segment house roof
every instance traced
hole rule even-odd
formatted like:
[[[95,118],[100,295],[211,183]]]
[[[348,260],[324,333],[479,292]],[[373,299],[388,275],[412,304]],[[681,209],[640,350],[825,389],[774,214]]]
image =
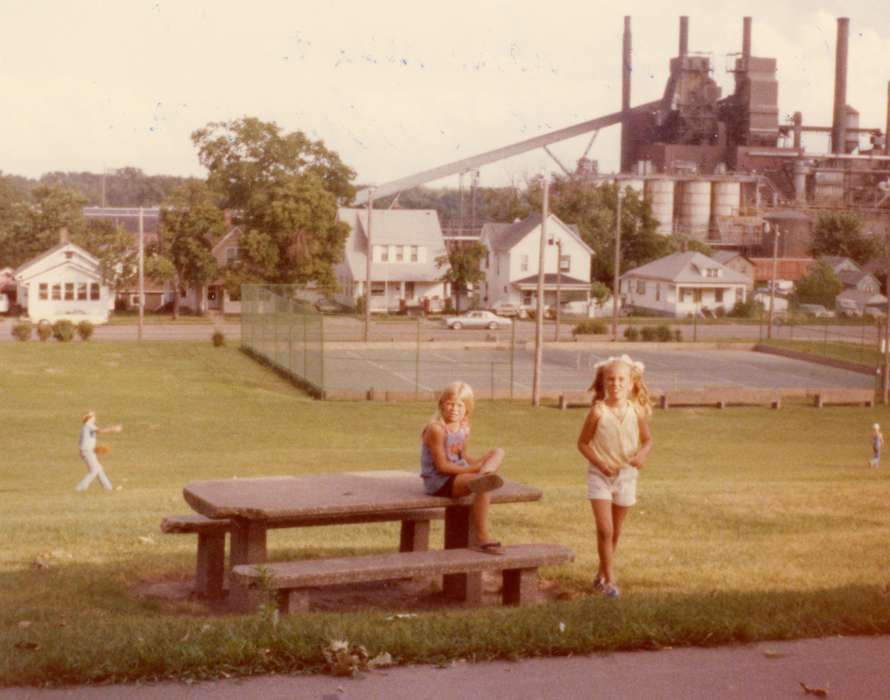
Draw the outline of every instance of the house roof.
[[[403,209],[374,209],[371,220],[373,244],[382,244],[443,245],[443,238],[437,211],[430,209],[421,210]],[[365,238],[367,229],[367,210],[342,208],[339,213],[342,220],[355,224]]]
[[[837,295],[836,299],[847,299],[852,300],[863,306],[868,305],[882,304],[887,302],[887,297],[879,293],[875,293],[854,289],[848,289]]]
[[[693,251],[675,253],[629,271],[624,274],[621,278],[633,276],[678,283],[701,284],[702,282],[715,283],[746,284],[750,283],[750,278],[701,253]],[[722,271],[720,277],[716,278],[702,277],[701,269],[717,268]]]
[[[719,250],[712,253],[711,258],[724,265],[737,258],[740,258],[750,263],[750,261],[743,255],[737,251],[727,250]]]
[[[846,286],[856,287],[865,277],[869,278],[875,282],[877,281],[872,274],[859,270],[843,270],[836,273],[839,280]]]
[[[69,241],[65,241],[57,244],[53,247],[46,251],[25,262],[16,269],[16,276],[20,277],[31,267],[67,247],[76,253],[84,257],[90,262],[95,265],[99,266],[99,260],[79,246]]]
[[[590,287],[590,282],[586,281],[566,275],[558,275],[555,273],[545,273],[544,278],[544,286],[548,288],[554,288],[558,285],[566,288],[573,287],[580,287],[586,289]],[[533,275],[513,281],[514,286],[522,287],[537,286],[538,280],[538,275]]]
[[[796,282],[807,273],[814,262],[814,258],[776,258],[776,278]],[[754,265],[754,282],[768,281],[772,279],[773,263],[774,258],[759,258],[751,257],[751,261]]]
[[[487,239],[492,250],[505,252],[510,250],[541,224],[543,216],[538,212],[534,212],[524,219],[511,224],[497,223],[487,223],[483,225],[481,238]],[[569,225],[560,220],[556,215],[551,214],[548,218],[548,224],[552,223],[560,227],[579,242],[592,255],[592,250],[584,241],[576,224]]]
[[[827,264],[837,272],[837,269],[843,265],[850,264],[857,270],[861,270],[860,266],[854,261],[848,257],[842,256],[821,256],[819,259]]]

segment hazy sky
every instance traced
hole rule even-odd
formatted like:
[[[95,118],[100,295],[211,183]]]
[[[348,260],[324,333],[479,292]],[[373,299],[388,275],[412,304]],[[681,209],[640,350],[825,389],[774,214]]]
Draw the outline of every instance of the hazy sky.
[[[861,125],[884,128],[890,67],[890,19],[885,0],[754,0],[744,3],[627,1],[623,2],[547,0],[412,2],[169,0],[0,0],[0,171],[34,177],[53,170],[92,171],[135,165],[150,174],[203,175],[189,134],[208,122],[255,116],[322,139],[358,172],[358,181],[380,183],[616,111],[620,106],[620,57],[624,15],[631,15],[633,38],[633,105],[660,97],[667,77],[669,59],[677,53],[679,15],[689,15],[689,51],[711,53],[715,78],[727,95],[733,89],[725,55],[741,51],[742,14],[753,16],[752,54],[778,58],[780,121],[798,109],[808,124],[831,125],[837,16],[850,16],[848,103],[859,109]],[[500,184],[559,168],[542,151],[484,167],[482,184]],[[601,131],[591,153],[605,171],[617,167],[618,127]],[[571,167],[589,142],[587,135],[552,148]],[[812,151],[823,151],[826,145],[815,138],[807,144]]]

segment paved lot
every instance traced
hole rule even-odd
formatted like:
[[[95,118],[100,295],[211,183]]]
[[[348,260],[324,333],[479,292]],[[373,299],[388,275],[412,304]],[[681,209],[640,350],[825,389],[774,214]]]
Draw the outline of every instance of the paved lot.
[[[514,663],[455,663],[447,667],[411,666],[370,672],[354,679],[325,676],[271,676],[188,685],[179,683],[40,690],[24,689],[0,689],[0,700],[110,700],[125,697],[129,700],[238,700],[257,697],[266,700],[316,699],[321,700],[437,700],[491,698],[509,698],[513,700],[616,698],[623,700],[708,700],[728,698],[771,700],[819,697],[805,694],[801,684],[828,692],[826,697],[853,700],[886,700],[890,695],[890,636],[875,637],[837,637],[786,642],[766,642],[737,647],[672,649],[655,652],[632,652],[564,658],[533,659]]]

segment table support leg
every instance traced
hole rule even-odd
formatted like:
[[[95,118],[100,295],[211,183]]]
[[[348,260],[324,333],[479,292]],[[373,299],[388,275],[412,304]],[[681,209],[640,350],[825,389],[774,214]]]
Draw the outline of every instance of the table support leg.
[[[223,598],[223,584],[225,576],[225,532],[208,534],[203,532],[198,534],[197,560],[196,567],[196,591],[198,595],[213,600]]]
[[[535,604],[537,595],[537,568],[529,569],[515,569],[503,571],[503,578],[502,601],[504,605],[522,606]]]
[[[266,527],[264,523],[237,518],[232,518],[230,541],[230,567],[242,564],[255,564],[262,563],[267,560],[266,537]],[[245,588],[230,578],[230,599],[232,608],[237,611],[247,613],[255,611],[258,605],[262,592]]]
[[[444,549],[468,547],[475,538],[475,534],[472,530],[470,523],[471,515],[471,506],[458,505],[445,507],[445,536]],[[470,604],[480,604],[482,596],[482,576],[481,572],[466,574],[449,574],[443,576],[443,590],[446,597],[465,601]]]
[[[400,552],[423,551],[428,551],[429,547],[430,520],[421,521],[404,520],[401,522],[400,545]]]

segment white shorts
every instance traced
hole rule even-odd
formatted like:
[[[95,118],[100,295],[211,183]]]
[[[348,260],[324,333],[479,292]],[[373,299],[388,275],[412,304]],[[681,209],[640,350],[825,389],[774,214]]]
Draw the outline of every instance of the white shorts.
[[[636,501],[636,487],[638,475],[638,469],[631,467],[622,468],[615,477],[607,477],[597,468],[589,465],[587,482],[588,490],[588,498],[592,500],[605,500],[612,501],[616,506],[629,507],[634,505]]]

